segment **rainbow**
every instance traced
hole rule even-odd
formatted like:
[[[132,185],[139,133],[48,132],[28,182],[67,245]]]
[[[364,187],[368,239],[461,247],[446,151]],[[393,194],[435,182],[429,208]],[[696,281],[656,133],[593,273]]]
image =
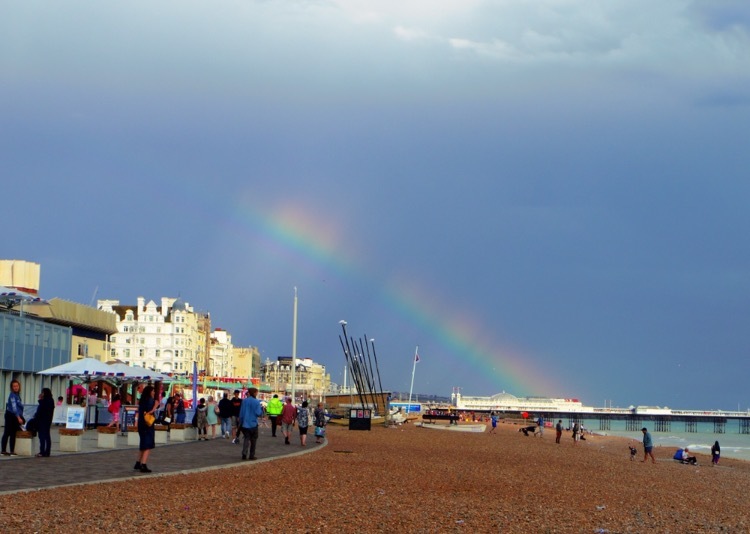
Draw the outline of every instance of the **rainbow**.
[[[478,375],[491,380],[516,395],[556,393],[560,390],[558,385],[544,378],[544,374],[529,364],[530,358],[516,350],[502,345],[490,335],[492,330],[470,311],[458,313],[453,311],[454,306],[440,300],[434,289],[429,292],[419,289],[419,281],[411,279],[385,281],[380,288],[381,299],[388,308],[425,334],[430,341],[437,344],[452,362],[441,362],[446,365],[468,365],[476,369]],[[334,272],[336,276],[370,284],[381,284],[378,277],[352,259],[355,255],[345,251],[342,225],[324,219],[299,203],[290,202],[265,210],[247,200],[239,199],[233,212],[235,221],[253,234],[253,238],[262,244],[267,252],[275,253],[315,272],[328,273]],[[420,354],[421,362],[429,359],[429,344],[424,344]]]

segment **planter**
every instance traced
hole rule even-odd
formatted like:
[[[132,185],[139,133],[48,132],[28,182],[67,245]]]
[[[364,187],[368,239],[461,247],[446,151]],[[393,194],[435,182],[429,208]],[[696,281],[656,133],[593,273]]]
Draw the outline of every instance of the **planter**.
[[[155,444],[168,444],[168,437],[169,433],[167,431],[167,427],[163,425],[155,425]]]
[[[31,432],[27,431],[16,431],[16,443],[14,452],[20,456],[33,456],[33,438]]]
[[[80,452],[82,449],[82,440],[83,430],[61,429],[59,430],[60,440],[60,452]]]
[[[136,426],[127,426],[127,445],[130,446],[136,446],[136,447],[140,445],[140,438]]]
[[[195,428],[190,425],[184,424],[172,424],[169,438],[171,442],[172,441],[178,442],[191,441],[196,439],[196,432]]]
[[[97,446],[100,448],[113,449],[117,447],[117,429],[114,427],[98,427],[97,431],[98,437],[98,442]]]
[[[79,429],[60,428],[58,432],[60,436],[82,436],[82,435],[84,431],[85,430]]]

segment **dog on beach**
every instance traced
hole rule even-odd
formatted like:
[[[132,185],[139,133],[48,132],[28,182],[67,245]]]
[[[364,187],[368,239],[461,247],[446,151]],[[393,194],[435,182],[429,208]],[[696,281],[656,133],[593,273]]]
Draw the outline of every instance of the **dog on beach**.
[[[633,461],[636,459],[637,451],[637,450],[635,447],[631,446],[629,446],[630,454],[630,460]]]
[[[519,429],[519,432],[523,432],[524,436],[528,436],[530,432],[533,434],[536,428],[535,424],[530,426],[524,427]]]

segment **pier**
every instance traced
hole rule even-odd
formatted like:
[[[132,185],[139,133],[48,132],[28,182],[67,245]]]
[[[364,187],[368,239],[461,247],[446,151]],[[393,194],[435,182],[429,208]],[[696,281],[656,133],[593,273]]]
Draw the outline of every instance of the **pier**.
[[[697,433],[699,424],[708,424],[713,426],[713,432],[717,434],[734,433],[750,435],[750,411],[702,410],[682,410],[656,406],[631,406],[627,408],[604,407],[600,408],[583,405],[580,400],[573,398],[520,397],[504,392],[489,397],[467,396],[460,394],[460,388],[455,388],[451,398],[453,410],[488,414],[493,412],[512,417],[527,417],[534,419],[541,417],[548,421],[561,419],[567,421],[569,427],[584,420],[595,421],[598,427],[590,430],[610,431],[612,421],[624,421],[625,431],[638,431],[645,426],[655,432],[674,432]]]
[[[699,412],[691,411],[671,410],[665,413],[651,413],[634,409],[600,409],[594,408],[593,410],[573,411],[545,411],[526,409],[502,410],[493,410],[506,415],[520,416],[524,413],[533,414],[533,418],[542,417],[547,421],[562,419],[567,421],[570,427],[576,422],[580,423],[584,420],[597,421],[599,426],[590,430],[611,431],[611,421],[625,421],[625,430],[637,432],[645,426],[654,432],[675,432],[698,433],[698,423],[708,423],[713,425],[713,432],[717,434],[733,433],[744,434],[750,434],[750,414],[746,412],[706,411]]]

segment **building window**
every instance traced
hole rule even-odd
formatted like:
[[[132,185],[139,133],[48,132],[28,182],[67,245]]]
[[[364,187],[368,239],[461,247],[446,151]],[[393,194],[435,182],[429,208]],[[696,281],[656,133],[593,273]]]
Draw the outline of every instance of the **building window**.
[[[155,351],[155,355],[157,358],[160,357],[160,349],[156,349]]]

